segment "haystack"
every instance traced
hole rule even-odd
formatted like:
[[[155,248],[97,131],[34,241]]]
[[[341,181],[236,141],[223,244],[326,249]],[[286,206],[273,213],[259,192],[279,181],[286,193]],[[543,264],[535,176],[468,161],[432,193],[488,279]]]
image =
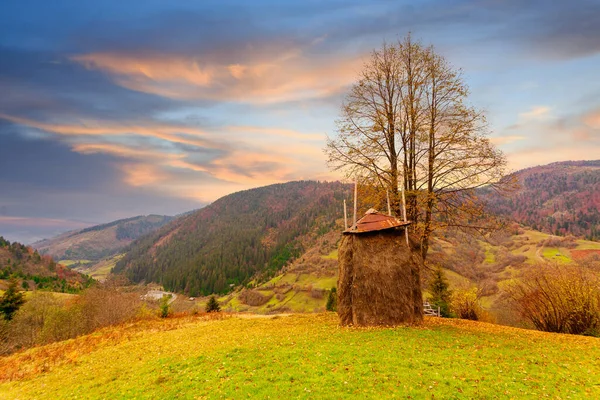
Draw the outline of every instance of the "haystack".
[[[412,244],[407,245],[405,230],[409,224],[370,209],[367,214],[358,221],[355,228],[344,232],[338,251],[339,275],[337,292],[338,296],[338,313],[341,325],[374,326],[391,326],[401,324],[416,324],[421,322],[423,317],[423,308],[420,281],[420,256]]]

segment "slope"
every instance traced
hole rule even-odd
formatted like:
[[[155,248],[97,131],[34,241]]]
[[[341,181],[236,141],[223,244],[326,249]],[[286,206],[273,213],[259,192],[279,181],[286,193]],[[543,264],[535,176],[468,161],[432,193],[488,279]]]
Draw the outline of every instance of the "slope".
[[[42,256],[34,249],[16,242],[11,243],[0,236],[0,289],[4,288],[5,284],[4,280],[14,278],[20,281],[20,285],[26,289],[44,289],[59,292],[75,292],[90,285],[92,280],[88,277],[57,263],[49,256]]]
[[[518,192],[506,197],[499,196],[489,191],[481,191],[488,202],[491,211],[517,221],[534,229],[553,234],[564,236],[570,234],[590,240],[600,240],[600,160],[594,161],[581,161],[559,162],[518,171],[514,175],[521,184],[521,188]]]
[[[79,266],[90,267],[101,259],[115,255],[136,239],[159,228],[173,219],[173,217],[157,215],[148,215],[119,220],[104,224],[90,227],[77,231],[67,232],[56,237],[36,242],[32,246],[42,254],[51,256],[63,264],[74,268]]]
[[[336,315],[326,314],[281,316],[262,318],[223,317],[215,320],[200,317],[147,321],[107,329],[72,340],[32,349],[0,359],[0,397],[5,398],[183,398],[317,398],[321,399],[398,397],[403,398],[599,398],[600,347],[596,338],[544,333],[469,321],[426,318],[424,326],[416,328],[405,327],[368,329],[339,328]]]
[[[342,200],[350,194],[350,187],[337,182],[330,183],[309,181],[300,181],[273,185],[231,194],[198,211],[173,221],[156,232],[136,241],[114,268],[114,272],[124,272],[134,282],[156,282],[162,284],[167,290],[183,292],[192,296],[214,293],[225,293],[233,286],[249,283],[252,279],[265,280],[273,276],[284,266],[302,254],[314,239],[330,231],[342,213]]]

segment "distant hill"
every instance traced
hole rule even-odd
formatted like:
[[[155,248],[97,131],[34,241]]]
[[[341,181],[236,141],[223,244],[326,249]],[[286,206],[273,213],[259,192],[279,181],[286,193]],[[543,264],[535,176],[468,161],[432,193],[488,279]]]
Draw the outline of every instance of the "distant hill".
[[[105,224],[89,227],[81,230],[68,232],[50,239],[44,239],[31,245],[43,255],[49,255],[68,266],[76,266],[80,264],[93,264],[104,258],[112,256],[118,253],[136,239],[157,229],[174,219],[174,217],[158,215],[148,215],[119,220]]]
[[[600,160],[593,161],[579,161],[559,162],[518,171],[514,175],[521,184],[521,189],[516,193],[506,197],[502,197],[488,191],[483,191],[491,211],[509,218],[537,230],[556,235],[564,236],[570,234],[590,240],[600,240]]]
[[[72,292],[77,291],[87,286],[91,283],[91,279],[86,276],[81,274],[55,262],[50,256],[41,256],[37,250],[16,242],[11,243],[0,236],[0,286],[4,286],[2,282],[12,278],[15,278],[22,282],[22,287],[28,289],[45,289],[58,292]]]
[[[191,296],[214,293],[226,293],[232,286],[249,283],[254,279],[264,280],[275,275],[283,267],[301,255],[321,237],[334,228],[336,220],[343,216],[342,206],[344,198],[350,199],[351,187],[338,182],[322,183],[311,181],[300,181],[274,185],[243,191],[226,196],[204,208],[173,221],[157,231],[136,241],[114,268],[114,272],[123,272],[134,282],[154,282],[162,284],[168,290],[183,292]]]

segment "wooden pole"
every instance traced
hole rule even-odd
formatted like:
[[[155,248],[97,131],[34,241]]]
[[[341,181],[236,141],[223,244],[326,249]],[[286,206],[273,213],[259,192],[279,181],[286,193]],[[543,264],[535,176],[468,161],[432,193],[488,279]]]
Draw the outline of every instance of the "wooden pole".
[[[404,188],[402,188],[402,196],[403,214],[403,218],[404,222],[407,222],[406,209],[405,197]]]
[[[354,198],[354,206],[353,225],[353,229],[356,229],[357,215],[357,179],[355,179]]]
[[[403,184],[401,192],[402,192],[402,204],[403,218],[404,222],[407,222],[406,209],[406,205],[404,189],[404,175],[403,177]],[[405,226],[405,235],[407,246],[408,247],[410,247],[409,243],[408,230],[408,226]]]
[[[344,206],[344,230],[346,230],[348,229],[347,222],[347,210],[346,201],[345,198],[343,202]]]
[[[386,191],[387,203],[388,215],[391,216],[392,216],[390,204],[389,195],[389,191]]]

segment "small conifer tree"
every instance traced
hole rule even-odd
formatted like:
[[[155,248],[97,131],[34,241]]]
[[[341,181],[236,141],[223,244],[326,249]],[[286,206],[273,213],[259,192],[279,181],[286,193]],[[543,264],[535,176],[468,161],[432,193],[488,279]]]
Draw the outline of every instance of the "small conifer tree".
[[[170,304],[169,302],[172,296],[170,295],[163,295],[163,296],[160,302],[160,317],[162,318],[166,318],[170,315],[171,311]]]
[[[436,310],[439,306],[441,317],[451,317],[450,309],[451,293],[449,289],[449,285],[444,272],[441,267],[437,267],[433,274],[433,278],[429,286],[429,290],[432,296],[430,300],[431,305]]]
[[[207,304],[206,303],[205,311],[209,313],[212,312],[217,312],[221,311],[220,306],[215,296],[213,296],[215,295],[211,296]]]
[[[337,290],[334,286],[329,292],[327,301],[326,306],[326,310],[329,311],[337,311]]]
[[[0,312],[6,321],[10,321],[14,315],[24,303],[25,301],[23,293],[18,290],[17,285],[17,280],[12,279],[7,290],[0,299]]]

